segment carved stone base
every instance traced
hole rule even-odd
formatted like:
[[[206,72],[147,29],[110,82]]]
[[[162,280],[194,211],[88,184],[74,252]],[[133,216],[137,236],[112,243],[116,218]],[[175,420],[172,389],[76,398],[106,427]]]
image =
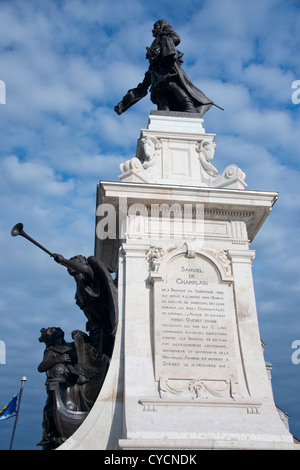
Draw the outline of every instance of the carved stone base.
[[[137,145],[136,156],[122,164],[120,168],[122,172],[119,177],[122,181],[127,182],[167,183],[193,185],[204,187],[243,189],[247,186],[245,182],[245,173],[234,164],[230,165],[220,174],[211,162],[214,156],[216,147],[214,134],[206,134],[202,126],[203,120],[199,116],[186,113],[172,113],[152,112],[149,118],[148,129],[142,130]]]

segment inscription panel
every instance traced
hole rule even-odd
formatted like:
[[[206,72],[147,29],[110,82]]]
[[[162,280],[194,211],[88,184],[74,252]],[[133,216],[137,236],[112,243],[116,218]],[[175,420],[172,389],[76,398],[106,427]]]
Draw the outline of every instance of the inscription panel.
[[[166,282],[156,282],[154,294],[155,324],[155,371],[157,380],[162,377],[186,379],[228,380],[235,375],[234,324],[234,309],[232,287],[226,283],[221,282],[216,267],[209,261],[203,257],[187,258],[182,255],[171,262],[168,269]]]

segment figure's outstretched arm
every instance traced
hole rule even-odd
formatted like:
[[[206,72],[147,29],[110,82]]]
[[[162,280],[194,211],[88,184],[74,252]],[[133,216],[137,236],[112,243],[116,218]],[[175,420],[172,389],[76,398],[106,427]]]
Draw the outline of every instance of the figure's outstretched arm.
[[[147,95],[148,89],[151,83],[151,77],[149,72],[147,71],[142,82],[135,88],[128,90],[126,94],[118,104],[114,108],[115,112],[120,115],[132,106],[139,101],[145,96]]]
[[[81,274],[88,275],[92,280],[94,277],[93,271],[91,268],[88,264],[89,263],[83,263],[77,259],[76,258],[66,259],[65,259],[63,255],[53,253],[53,257],[56,262],[79,274]]]

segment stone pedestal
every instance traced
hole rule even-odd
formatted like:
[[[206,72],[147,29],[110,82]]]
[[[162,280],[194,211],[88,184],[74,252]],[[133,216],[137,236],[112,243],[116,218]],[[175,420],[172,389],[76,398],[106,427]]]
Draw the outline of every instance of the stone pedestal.
[[[197,114],[177,113],[165,113],[153,110],[149,117],[148,128],[142,130],[138,140],[136,156],[122,165],[120,179],[127,182],[142,182],[179,185],[193,185],[193,186],[243,189],[247,186],[244,180],[246,175],[234,164],[230,165],[219,175],[216,168],[211,164],[216,149],[215,134],[206,134],[203,125],[203,120]]]
[[[90,414],[78,430],[61,448],[72,449],[294,449],[293,438],[281,419],[274,403],[271,384],[267,373],[259,331],[252,275],[252,265],[255,254],[249,246],[269,214],[277,198],[277,193],[246,190],[245,175],[236,165],[231,165],[221,175],[211,163],[215,148],[214,135],[206,134],[198,117],[153,113],[149,120],[148,129],[142,130],[138,141],[136,157],[121,165],[121,182],[101,182],[98,187],[96,241],[95,252],[118,277],[120,315],[114,354],[104,386]]]

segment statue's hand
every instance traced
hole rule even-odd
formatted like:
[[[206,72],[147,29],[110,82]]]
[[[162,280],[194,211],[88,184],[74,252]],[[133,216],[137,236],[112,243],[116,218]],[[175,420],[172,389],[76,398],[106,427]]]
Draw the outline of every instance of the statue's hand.
[[[53,253],[52,255],[55,261],[60,264],[64,261],[64,257],[60,254],[57,254]]]
[[[118,103],[114,108],[114,111],[119,115],[121,115],[123,113],[121,103],[123,102]]]

